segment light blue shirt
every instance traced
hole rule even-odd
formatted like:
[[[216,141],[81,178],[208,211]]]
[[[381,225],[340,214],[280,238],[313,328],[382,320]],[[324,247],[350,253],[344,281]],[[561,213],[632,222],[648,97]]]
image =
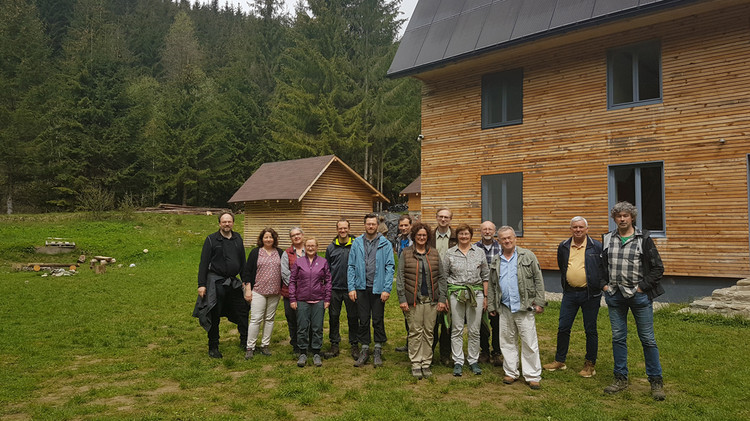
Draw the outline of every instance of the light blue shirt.
[[[518,255],[516,249],[510,259],[507,259],[504,254],[500,253],[500,264],[499,285],[501,292],[501,300],[502,304],[509,308],[513,314],[517,312],[521,309],[521,300],[518,287],[517,266]]]

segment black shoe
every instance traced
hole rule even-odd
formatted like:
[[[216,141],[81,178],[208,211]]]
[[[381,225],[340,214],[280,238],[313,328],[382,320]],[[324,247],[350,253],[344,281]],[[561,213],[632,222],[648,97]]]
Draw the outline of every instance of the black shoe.
[[[323,353],[323,357],[326,359],[333,358],[339,355],[340,351],[339,346],[339,344],[331,344],[331,348],[329,352],[327,352]]]
[[[397,352],[408,352],[408,343],[407,345],[400,347],[396,347],[395,350]]]
[[[212,348],[208,350],[208,355],[212,358],[220,359],[224,357],[223,356],[219,350],[218,348]]]
[[[355,361],[359,359],[359,357],[360,353],[358,344],[353,344],[352,343],[350,352],[351,356]]]

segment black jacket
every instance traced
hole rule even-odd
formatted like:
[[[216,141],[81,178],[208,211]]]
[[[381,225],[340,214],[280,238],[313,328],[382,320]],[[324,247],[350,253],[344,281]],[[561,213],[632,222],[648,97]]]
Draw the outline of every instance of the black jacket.
[[[218,275],[223,278],[229,278],[236,277],[244,272],[245,260],[245,252],[242,237],[236,232],[232,231],[232,235],[231,239],[227,239],[221,235],[220,231],[208,235],[203,245],[199,267],[198,280],[199,287],[206,286],[208,274],[211,273]]]
[[[587,241],[585,253],[585,267],[588,296],[589,298],[601,296],[602,289],[606,282],[601,270],[602,243],[587,236]],[[557,253],[557,261],[561,276],[561,280],[562,290],[565,291],[571,287],[567,282],[567,269],[569,260],[572,237],[558,244]]]
[[[634,236],[642,236],[642,242],[641,264],[643,272],[643,278],[638,285],[644,293],[646,293],[651,300],[663,294],[664,290],[661,284],[664,268],[660,255],[652,239],[648,230],[642,230],[636,229]],[[605,234],[603,244],[602,259],[602,272],[604,276],[605,284],[609,282],[608,259],[608,243],[614,237],[617,232],[616,230],[609,233]]]
[[[337,236],[328,246],[325,253],[325,258],[328,262],[331,272],[332,290],[341,290],[348,291],[347,271],[348,269],[348,259],[352,243],[354,239],[351,235],[344,244],[340,244]]]

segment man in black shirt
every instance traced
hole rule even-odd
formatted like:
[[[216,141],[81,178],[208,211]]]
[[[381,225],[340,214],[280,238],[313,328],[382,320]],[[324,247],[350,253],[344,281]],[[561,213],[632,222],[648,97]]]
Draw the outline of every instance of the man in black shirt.
[[[233,231],[234,217],[232,213],[224,212],[219,217],[219,231],[211,234],[206,238],[202,249],[198,277],[198,297],[193,316],[199,318],[200,324],[208,333],[209,356],[213,358],[222,358],[219,348],[219,321],[222,316],[226,316],[231,322],[236,323],[240,336],[240,348],[245,349],[247,341],[248,327],[249,304],[245,300],[243,292],[243,285],[237,276],[243,271],[245,263],[245,252],[242,238],[238,233]]]

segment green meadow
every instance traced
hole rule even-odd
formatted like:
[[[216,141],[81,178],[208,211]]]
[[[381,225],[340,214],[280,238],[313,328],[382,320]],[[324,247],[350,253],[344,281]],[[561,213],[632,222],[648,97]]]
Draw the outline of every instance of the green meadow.
[[[474,376],[466,369],[463,377],[454,378],[449,367],[435,367],[435,377],[417,381],[410,376],[407,355],[392,350],[405,342],[403,320],[395,295],[387,302],[385,367],[354,368],[345,340],[340,357],[323,361],[323,367],[297,367],[289,345],[282,305],[278,311],[271,346],[273,356],[244,360],[235,326],[222,320],[221,349],[225,357],[218,361],[207,357],[206,334],[191,315],[196,297],[198,258],[204,237],[217,229],[216,216],[107,213],[97,219],[83,213],[0,216],[0,339],[0,419],[106,420],[319,419],[352,420],[368,419],[523,420],[727,420],[750,419],[750,364],[743,363],[750,349],[750,321],[680,314],[681,305],[671,305],[655,314],[655,329],[661,354],[667,397],[665,402],[653,402],[645,375],[642,352],[631,318],[629,343],[630,389],[611,397],[601,392],[612,380],[611,338],[606,308],[599,315],[600,350],[596,377],[584,380],[577,375],[584,357],[584,335],[579,313],[572,336],[567,371],[543,373],[542,389],[534,392],[521,382],[504,386],[501,369],[485,364],[482,376]],[[12,263],[75,261],[79,254],[112,256],[118,260],[100,275],[84,264],[75,276],[54,277],[11,269]],[[559,303],[553,303],[536,319],[543,363],[553,360]],[[34,246],[43,245],[47,237],[63,237],[78,244],[71,254],[51,256],[36,255]],[[342,317],[342,336],[346,337],[346,323]],[[241,215],[235,228],[241,232]]]

